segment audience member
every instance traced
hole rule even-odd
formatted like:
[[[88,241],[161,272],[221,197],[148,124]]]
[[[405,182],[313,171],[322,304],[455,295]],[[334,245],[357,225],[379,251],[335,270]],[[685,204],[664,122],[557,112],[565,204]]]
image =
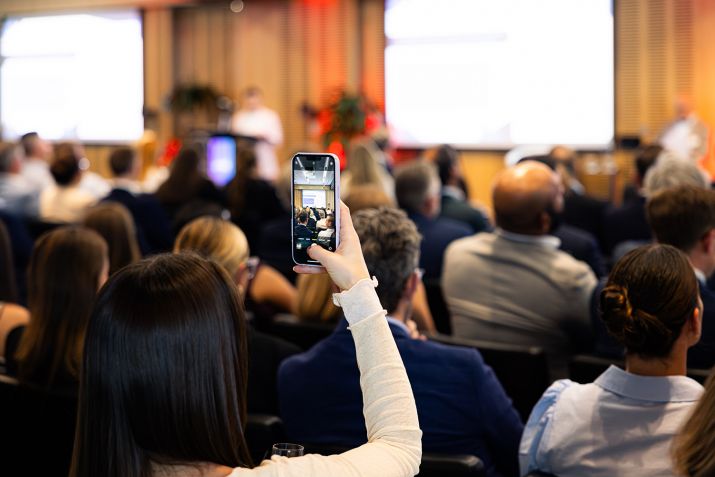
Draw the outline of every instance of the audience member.
[[[474,233],[491,230],[491,225],[488,219],[482,211],[470,205],[460,185],[464,180],[458,151],[450,146],[444,145],[437,148],[432,159],[438,170],[441,185],[441,209],[440,216],[459,221],[469,226]]]
[[[16,288],[17,288],[18,303],[26,306],[27,300],[27,271],[34,244],[34,240],[29,231],[24,218],[6,213],[0,210],[0,220],[6,228],[9,235],[14,267]]]
[[[350,195],[350,191],[354,186],[372,184],[381,188],[384,193],[394,201],[395,197],[395,184],[394,180],[388,171],[378,163],[378,159],[381,155],[380,151],[372,140],[368,138],[364,138],[354,142],[349,149],[347,157],[347,168],[341,175],[340,187],[342,196]]]
[[[24,158],[22,170],[22,174],[25,179],[38,194],[55,183],[49,169],[49,163],[52,158],[53,152],[51,144],[42,138],[35,132],[30,132],[25,134],[21,137],[20,142],[24,152]]]
[[[296,280],[296,275],[293,269],[294,263],[292,255],[292,237],[293,221],[291,192],[292,170],[290,164],[286,164],[282,171],[276,184],[276,194],[282,207],[281,215],[272,220],[265,221],[261,228],[259,244],[256,251],[262,262],[271,266],[277,270],[293,284]]]
[[[336,323],[341,317],[341,310],[333,303],[332,296],[335,291],[333,283],[328,274],[316,274],[312,275],[299,275],[296,283],[297,293],[300,298],[297,303],[296,315],[300,321],[312,322]]]
[[[82,144],[78,142],[62,142],[54,146],[54,156],[63,156],[74,155],[79,158],[79,166],[82,171],[82,176],[78,186],[79,189],[84,191],[93,196],[96,200],[100,200],[110,192],[111,188],[107,180],[99,174],[89,170],[90,163],[86,156],[86,152]]]
[[[109,275],[112,275],[122,268],[141,259],[141,255],[137,239],[135,224],[129,211],[122,204],[111,202],[104,202],[89,209],[83,220],[83,225],[99,234],[106,242],[108,246],[109,268]]]
[[[22,160],[20,147],[13,144],[5,143],[0,143],[0,210],[20,216],[25,216],[34,217],[38,215],[38,192],[24,177],[21,173]]]
[[[710,183],[706,173],[693,164],[670,156],[669,153],[662,153],[659,157],[657,162],[653,167],[648,170],[644,180],[644,191],[647,196],[651,196],[657,192],[664,189],[681,185],[690,185],[702,188],[710,188]]]
[[[21,327],[11,332],[6,345],[6,360],[9,373],[16,374],[20,382],[52,392],[74,394],[77,390],[84,337],[90,313],[97,291],[107,279],[109,267],[106,242],[95,232],[82,227],[60,227],[42,236],[35,245],[29,271],[29,298],[30,321],[26,327]]]
[[[415,223],[422,237],[420,256],[420,267],[425,270],[424,277],[426,281],[437,280],[441,277],[445,250],[450,243],[457,239],[471,235],[471,228],[455,220],[439,216],[440,208],[440,183],[436,170],[433,165],[425,161],[414,161],[397,169],[395,179],[396,192],[398,205],[407,212],[409,216]]]
[[[498,176],[493,191],[493,201],[498,229],[493,233],[483,233],[456,241],[447,249],[442,284],[452,318],[453,332],[456,336],[507,343],[542,347],[550,357],[552,373],[561,376],[566,374],[566,360],[569,354],[590,339],[589,308],[591,293],[596,284],[596,277],[587,265],[558,250],[559,241],[550,235],[553,213],[561,208],[563,199],[560,179],[548,166],[529,160],[506,170]]]
[[[715,371],[713,371],[706,382],[704,393],[694,408],[692,413],[674,439],[673,448],[673,456],[676,475],[687,477],[706,477],[715,475],[715,455],[712,450],[715,446]]]
[[[250,249],[256,250],[259,244],[261,228],[264,223],[282,215],[282,206],[271,183],[261,178],[258,174],[256,162],[256,155],[253,146],[245,145],[238,148],[237,157],[237,168],[235,178],[225,187],[232,221],[237,224],[246,235]]]
[[[313,234],[311,230],[308,226],[309,218],[308,212],[304,211],[300,211],[297,215],[296,219],[298,224],[294,227],[294,234],[295,238],[306,238],[311,239]]]
[[[648,199],[647,206],[647,218],[657,241],[677,248],[686,254],[698,279],[699,291],[704,307],[701,318],[702,330],[700,342],[689,350],[688,363],[690,367],[710,369],[715,363],[715,293],[707,287],[707,280],[715,271],[715,191],[691,186],[681,186],[662,190]]]
[[[83,173],[79,165],[80,159],[74,148],[60,148],[52,160],[50,170],[56,185],[45,188],[41,193],[39,199],[39,212],[41,220],[57,223],[75,223],[81,220],[87,208],[96,203],[95,197],[78,187]]]
[[[671,246],[655,244],[641,247],[628,253],[616,264],[600,297],[602,318],[609,331],[626,349],[626,369],[610,366],[593,384],[577,384],[568,380],[557,381],[544,394],[531,413],[521,441],[519,455],[522,476],[535,470],[563,477],[589,475],[673,476],[670,455],[671,441],[680,425],[688,416],[703,390],[701,385],[686,376],[687,349],[699,341],[702,307],[698,294],[698,285],[690,263],[683,253]]]
[[[158,189],[155,195],[164,208],[168,216],[173,220],[185,209],[190,209],[200,207],[207,203],[225,205],[225,195],[199,170],[201,158],[197,150],[191,147],[184,147],[179,153],[172,163],[169,177]],[[174,230],[179,231],[178,224],[173,222]]]
[[[338,457],[306,456],[290,459],[276,457],[252,471],[243,432],[245,428],[246,350],[245,319],[234,283],[222,267],[191,255],[158,256],[123,269],[103,288],[93,312],[86,339],[75,450],[70,476],[138,477],[151,474],[177,476],[190,472],[203,475],[262,476],[354,475],[393,477],[407,477],[418,473],[421,456],[421,433],[410,385],[372,285],[347,210],[341,227],[341,253],[333,253],[315,246],[308,253],[323,264],[343,293],[335,298],[342,303],[356,344],[357,364],[362,374],[365,424],[368,430],[368,444]],[[316,272],[315,266],[298,270]]]
[[[242,299],[251,299],[257,302],[269,302],[285,311],[293,311],[297,297],[295,289],[285,278],[269,267],[252,268],[249,262],[249,249],[246,237],[240,229],[230,222],[216,218],[204,217],[195,220],[182,229],[176,240],[175,252],[192,251],[212,260],[224,267],[236,284]],[[299,348],[293,344],[248,328],[249,369],[248,373],[247,410],[251,413],[278,414],[277,375],[279,365],[287,357],[300,352]]]
[[[327,219],[326,214],[324,209],[318,209],[318,212],[319,218],[316,224],[316,228],[319,230],[324,230],[327,228],[326,223]]]
[[[361,210],[354,215],[355,228],[360,238],[368,270],[378,281],[377,291],[382,307],[388,310],[388,324],[406,368],[415,397],[422,432],[424,451],[476,455],[484,461],[489,475],[512,475],[516,473],[516,456],[522,425],[518,416],[490,368],[484,364],[478,352],[472,349],[450,347],[414,338],[408,326],[412,296],[420,279],[417,270],[421,237],[415,226],[402,211],[390,208]],[[360,377],[355,365],[355,353],[347,323],[342,319],[335,332],[305,353],[286,359],[279,372],[279,391],[281,410],[288,438],[296,442],[348,446],[356,446],[366,441],[360,394]]]
[[[15,271],[13,265],[13,260],[12,251],[10,243],[10,237],[4,224],[0,220],[0,338],[0,356],[4,363],[6,341],[11,332],[21,326],[25,326],[29,321],[29,312],[23,307],[18,305],[18,296],[15,278]]]
[[[171,225],[163,208],[155,196],[141,193],[142,189],[138,181],[140,170],[140,163],[136,151],[127,147],[121,147],[112,151],[109,157],[109,165],[112,176],[111,185],[112,189],[103,200],[120,203],[126,207],[132,215],[137,228],[137,237],[142,253],[147,254],[170,250],[173,243]]]
[[[318,234],[318,239],[329,239],[335,234],[335,230],[334,217],[331,215],[327,217],[325,225],[326,225],[326,230],[321,230]]]

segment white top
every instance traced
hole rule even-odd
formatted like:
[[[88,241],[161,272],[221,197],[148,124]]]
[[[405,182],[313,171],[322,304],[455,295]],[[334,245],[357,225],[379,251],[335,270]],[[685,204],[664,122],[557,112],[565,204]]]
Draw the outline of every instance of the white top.
[[[45,161],[41,159],[31,158],[26,158],[23,162],[21,173],[25,179],[35,190],[39,192],[55,184],[54,180],[49,170],[49,164]]]
[[[239,110],[232,119],[232,129],[236,134],[262,138],[255,144],[255,149],[257,164],[257,171],[260,177],[266,180],[273,181],[277,179],[279,172],[278,162],[275,151],[275,147],[283,143],[283,132],[280,118],[276,112],[266,107],[261,107],[254,110]]]
[[[330,238],[334,235],[335,231],[335,229],[327,229],[320,231],[318,234],[318,238]]]
[[[100,175],[91,171],[84,171],[78,187],[99,200],[108,195],[111,190],[109,182]]]
[[[60,187],[55,185],[43,191],[40,196],[40,218],[45,221],[63,223],[74,223],[78,222],[82,219],[87,208],[95,204],[97,201],[95,197],[83,190],[75,186],[65,187]]]
[[[378,298],[374,291],[375,281],[363,280],[351,289],[336,296],[334,300],[342,307],[354,338],[357,356],[357,362],[361,375],[360,383],[362,388],[368,443],[339,455],[325,456],[311,454],[295,458],[273,456],[254,469],[235,469],[229,477],[401,477],[415,476],[418,472],[421,459],[421,436],[414,399],[407,375]]]
[[[593,383],[583,385],[567,380],[556,381],[544,394],[533,410],[523,433],[519,453],[521,475],[537,470],[562,477],[575,476],[673,476],[670,449],[672,439],[703,392],[703,386],[686,376],[649,377],[636,375],[612,366]]]

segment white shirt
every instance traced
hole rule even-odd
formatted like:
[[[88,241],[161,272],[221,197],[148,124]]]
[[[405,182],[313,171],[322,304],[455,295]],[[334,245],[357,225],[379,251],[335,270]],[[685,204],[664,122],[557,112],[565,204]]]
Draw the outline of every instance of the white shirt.
[[[326,229],[319,232],[318,237],[321,238],[331,238],[333,235],[335,231],[335,229]]]
[[[11,213],[26,216],[37,216],[38,212],[38,207],[39,191],[29,184],[24,177],[18,174],[6,173],[0,173],[0,209]]]
[[[40,196],[40,218],[48,222],[65,223],[74,223],[78,222],[82,219],[87,208],[93,205],[98,201],[90,194],[76,186],[60,187],[55,185],[43,191]]]
[[[98,174],[91,171],[84,171],[78,187],[82,190],[88,193],[97,199],[101,199],[108,195],[111,190],[111,188],[108,181]]]
[[[260,177],[269,181],[273,181],[277,179],[279,172],[278,162],[275,151],[275,147],[283,143],[283,134],[281,122],[277,113],[266,107],[261,107],[255,110],[239,110],[235,115],[232,121],[232,130],[237,134],[247,136],[264,138],[256,143],[255,148],[257,163],[257,170]]]
[[[31,158],[26,158],[23,162],[21,173],[25,179],[35,190],[39,192],[55,184],[54,180],[49,170],[49,164],[45,161],[41,159]]]
[[[613,365],[593,383],[582,385],[566,380],[557,381],[547,390],[534,408],[526,425],[519,449],[520,468],[522,476],[534,470],[555,474],[560,477],[579,476],[673,476],[670,448],[672,440],[703,391],[703,386],[686,376],[648,377],[629,373]]]

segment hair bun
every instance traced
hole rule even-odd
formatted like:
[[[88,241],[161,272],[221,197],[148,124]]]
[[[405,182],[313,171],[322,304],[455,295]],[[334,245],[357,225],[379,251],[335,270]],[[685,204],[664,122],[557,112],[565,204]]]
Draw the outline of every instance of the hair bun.
[[[632,320],[633,316],[633,309],[629,299],[627,289],[624,287],[616,285],[611,285],[604,288],[601,293],[600,300],[602,318],[608,330],[619,342],[623,342],[623,335],[628,322]]]

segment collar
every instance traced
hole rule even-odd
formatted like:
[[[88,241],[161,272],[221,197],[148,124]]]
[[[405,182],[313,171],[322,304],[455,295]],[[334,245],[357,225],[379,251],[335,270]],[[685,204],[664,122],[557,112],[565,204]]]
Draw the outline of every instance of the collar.
[[[450,185],[446,185],[442,187],[442,195],[450,197],[460,201],[465,201],[465,196],[463,191],[457,187]]]
[[[393,325],[405,333],[409,336],[410,335],[410,331],[408,327],[402,322],[390,316],[386,317],[388,324],[389,324]]]
[[[703,388],[699,383],[685,376],[670,376],[662,377],[634,375],[612,365],[595,380],[594,384],[606,390],[623,397],[642,401],[666,403],[671,402],[693,402],[698,400],[702,394]]]
[[[499,228],[494,232],[500,237],[510,241],[519,243],[539,245],[549,249],[557,250],[561,244],[561,240],[555,236],[549,235],[542,235],[538,236],[534,235],[528,235],[509,232]]]
[[[694,272],[697,279],[700,285],[704,286],[707,283],[707,279],[704,273],[700,270],[694,267],[693,268]]]

